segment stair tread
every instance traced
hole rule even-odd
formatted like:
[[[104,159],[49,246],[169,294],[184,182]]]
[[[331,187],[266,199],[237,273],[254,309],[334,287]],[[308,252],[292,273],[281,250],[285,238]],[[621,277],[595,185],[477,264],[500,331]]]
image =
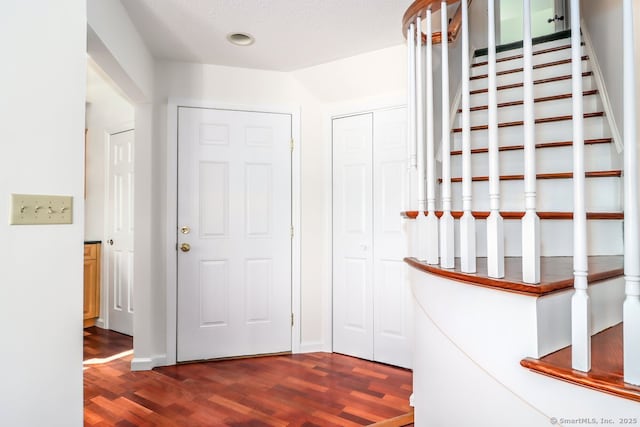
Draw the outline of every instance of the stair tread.
[[[533,66],[534,71],[536,69],[544,68],[571,63],[573,59],[569,58],[545,63],[537,64]],[[514,69],[503,70],[496,72],[497,76],[522,72],[524,71],[524,67],[512,68]],[[479,80],[488,78],[488,74],[479,75],[470,77],[470,80]],[[581,56],[582,61],[586,61],[590,58],[586,55]]]
[[[571,146],[573,145],[573,141],[556,141],[552,142],[536,143],[536,149],[547,148],[551,148]],[[590,145],[608,143],[613,143],[613,138],[609,137],[607,138],[600,138],[583,140],[585,145]],[[520,144],[518,145],[499,146],[499,151],[524,150],[524,145]],[[476,148],[471,150],[471,154],[488,153],[488,147],[481,148]],[[449,153],[453,156],[462,155],[462,150],[454,150]]]
[[[616,396],[640,402],[640,388],[624,382],[623,343],[623,323],[620,323],[591,336],[591,370],[586,373],[573,370],[571,366],[571,346],[559,350],[540,359],[526,358],[521,361],[522,366],[535,372],[578,385],[601,391]]]
[[[533,81],[534,85],[538,84],[542,84],[565,80],[571,80],[573,75],[565,75],[563,76],[559,76],[548,78],[540,79]],[[522,82],[517,83],[499,86],[498,85],[497,90],[503,90],[521,87],[524,86]],[[487,88],[484,88],[470,91],[471,96],[472,95],[489,92]],[[592,71],[587,71],[582,73],[582,77],[587,77],[593,75]]]
[[[536,46],[535,45],[553,41],[560,40],[571,37],[571,29],[562,31],[545,35],[532,38],[532,45]],[[523,40],[496,46],[496,52],[498,53],[518,49],[523,47]],[[479,49],[474,52],[475,57],[483,56],[487,55],[488,48]]]
[[[541,97],[534,99],[534,103],[547,102],[552,101],[572,98],[572,92],[563,94]],[[520,105],[524,104],[524,100],[520,100],[516,101],[503,102],[498,104],[498,108],[502,108]],[[484,110],[488,110],[488,105],[481,105],[479,106],[471,107],[470,110],[471,112]],[[598,94],[598,90],[596,89],[589,90],[583,91],[583,96],[590,96]],[[459,108],[456,113],[461,113],[463,109]]]
[[[533,52],[533,56],[537,55],[549,53],[567,49],[571,49],[571,44],[565,44],[567,45],[558,46],[545,49],[538,50]],[[496,62],[504,62],[523,58],[523,54],[518,54],[507,57],[500,58],[496,59]],[[472,67],[476,67],[488,65],[488,61],[483,61],[472,64]],[[582,42],[582,46],[584,46],[584,42]]]
[[[549,211],[537,211],[536,213],[541,220],[569,220],[573,219],[573,212]],[[624,219],[624,212],[587,212],[586,214],[588,220],[620,220]],[[500,214],[503,219],[521,219],[525,213],[524,211],[500,211]],[[477,219],[486,219],[490,213],[489,211],[472,211],[473,217]],[[405,211],[400,213],[404,218],[411,219],[415,219],[418,215],[418,211]],[[463,216],[463,211],[451,211],[452,216],[456,219],[458,219]],[[435,211],[436,217],[441,217],[443,211]],[[428,211],[424,211],[425,216],[428,215]]]
[[[622,177],[621,170],[605,170],[603,171],[593,171],[585,172],[585,177],[589,178],[606,177]],[[573,172],[558,172],[556,173],[542,173],[536,174],[536,179],[569,179],[573,178]],[[500,181],[520,180],[524,180],[524,174],[515,174],[513,175],[500,175]],[[475,182],[482,181],[489,181],[489,176],[473,176],[471,180]],[[450,182],[462,182],[462,177],[452,177]],[[442,182],[441,177],[438,182]]]
[[[416,269],[433,274],[478,286],[486,287],[533,296],[541,296],[573,287],[573,257],[569,256],[561,257],[540,257],[540,272],[541,284],[530,284],[522,282],[522,257],[505,257],[505,277],[500,279],[487,277],[487,259],[480,257],[476,259],[477,273],[462,273],[460,267],[460,259],[456,257],[454,269],[444,269],[437,265],[430,265],[415,258],[404,258],[405,262]],[[588,256],[588,282],[591,283],[621,276],[624,272],[623,265],[623,255],[613,256]]]
[[[573,115],[564,115],[562,116],[558,116],[539,118],[535,119],[535,124],[552,123],[550,122],[566,121],[573,120]],[[498,128],[520,126],[524,125],[524,120],[517,120],[519,121],[505,122],[498,123]],[[605,112],[593,112],[591,113],[584,113],[583,116],[585,119],[599,117],[603,117]],[[470,130],[473,131],[484,130],[488,130],[488,125],[477,125],[475,126],[471,126]],[[463,132],[460,126],[459,128],[453,128],[451,132],[458,133]]]

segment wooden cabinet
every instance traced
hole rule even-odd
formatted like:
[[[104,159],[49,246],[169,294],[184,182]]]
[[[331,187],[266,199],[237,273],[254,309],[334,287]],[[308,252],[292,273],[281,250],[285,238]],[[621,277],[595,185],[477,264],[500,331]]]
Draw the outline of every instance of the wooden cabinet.
[[[94,326],[96,320],[99,316],[100,312],[100,255],[101,243],[85,243],[84,248],[84,327]]]

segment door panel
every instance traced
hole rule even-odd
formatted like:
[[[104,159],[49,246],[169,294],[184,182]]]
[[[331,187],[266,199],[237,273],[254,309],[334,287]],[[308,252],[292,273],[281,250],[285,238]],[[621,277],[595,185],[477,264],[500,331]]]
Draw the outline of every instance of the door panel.
[[[133,314],[134,310],[133,291],[133,233],[134,227],[133,216],[134,174],[133,165],[134,141],[135,137],[134,129],[110,135],[109,140],[108,172],[109,176],[108,186],[107,243],[104,247],[106,251],[107,263],[107,283],[109,296],[108,301],[109,314],[108,323],[110,329],[129,335],[133,335]]]
[[[178,361],[291,351],[291,156],[290,151],[291,115],[180,107],[178,115],[178,229],[178,245],[187,244],[191,247],[185,252],[178,250]]]
[[[406,177],[406,108],[399,108],[374,112],[373,173],[373,204],[374,226],[373,231],[374,249],[373,253],[374,307],[374,360],[408,368],[412,366],[413,319],[411,294],[409,290],[407,267],[403,260],[407,253],[406,237],[404,233],[402,220],[399,213],[407,206],[405,199]]]
[[[336,119],[333,120],[333,312],[333,351],[367,359],[373,360],[373,327],[372,238],[373,217],[372,212],[372,146],[373,142],[372,113]]]

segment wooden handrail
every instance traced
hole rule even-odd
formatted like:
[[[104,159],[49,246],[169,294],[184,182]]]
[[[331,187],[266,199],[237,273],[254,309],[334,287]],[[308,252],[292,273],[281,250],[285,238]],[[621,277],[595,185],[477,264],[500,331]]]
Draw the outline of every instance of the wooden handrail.
[[[434,12],[438,11],[441,7],[441,0],[417,0],[409,6],[404,15],[402,27],[403,35],[406,39],[409,25],[415,21],[418,15],[422,16],[426,10],[430,9]],[[459,6],[449,24],[448,29],[448,42],[452,42],[457,39],[461,26],[462,18],[461,11],[461,7]],[[442,42],[442,32],[433,32],[432,39],[433,44],[438,44]],[[452,4],[457,2],[457,0],[447,0],[447,4]],[[422,32],[422,38],[425,43],[426,41],[426,35]],[[469,5],[473,0],[468,0]]]

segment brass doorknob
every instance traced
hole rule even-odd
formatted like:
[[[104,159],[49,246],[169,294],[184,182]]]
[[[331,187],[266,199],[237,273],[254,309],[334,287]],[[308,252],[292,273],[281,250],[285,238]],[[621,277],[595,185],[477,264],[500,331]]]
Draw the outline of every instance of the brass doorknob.
[[[183,243],[180,245],[180,249],[184,252],[189,252],[191,248],[189,243]]]

